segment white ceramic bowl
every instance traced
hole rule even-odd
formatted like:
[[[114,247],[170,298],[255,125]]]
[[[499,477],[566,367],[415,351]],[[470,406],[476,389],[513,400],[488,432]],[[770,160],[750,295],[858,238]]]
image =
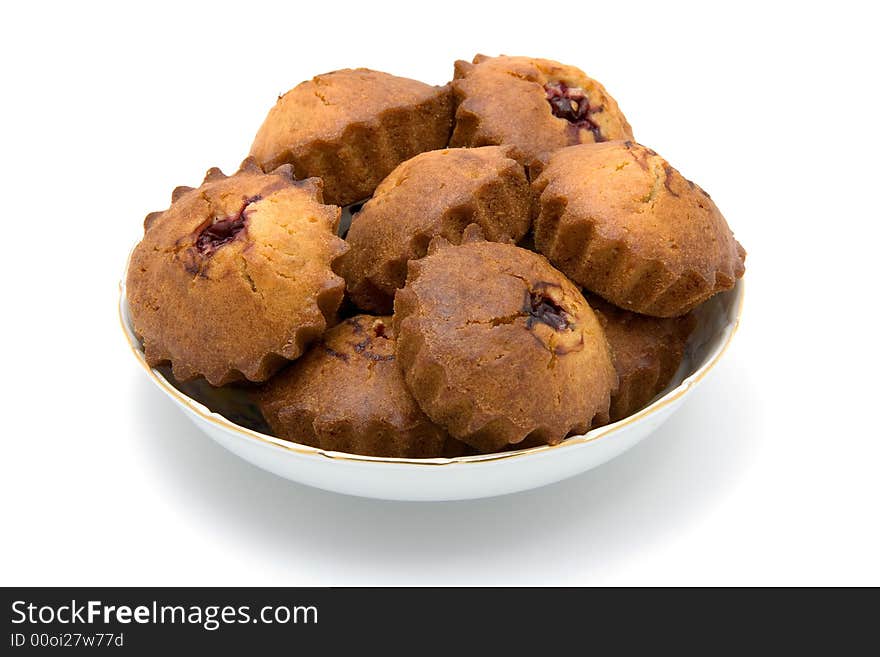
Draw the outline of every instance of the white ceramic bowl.
[[[540,487],[589,470],[617,456],[642,440],[673,414],[724,353],[738,326],[743,300],[743,283],[741,279],[731,291],[715,296],[697,310],[698,324],[688,343],[683,363],[667,390],[641,411],[620,421],[568,439],[557,445],[480,456],[428,459],[400,459],[371,457],[327,451],[282,440],[259,431],[260,416],[238,393],[213,388],[204,382],[172,384],[166,368],[151,368],[146,364],[142,348],[132,329],[124,283],[120,287],[119,318],[132,351],[151,380],[181,409],[186,417],[218,443],[250,463],[292,481],[340,493],[381,499],[420,501],[458,500],[495,496]]]

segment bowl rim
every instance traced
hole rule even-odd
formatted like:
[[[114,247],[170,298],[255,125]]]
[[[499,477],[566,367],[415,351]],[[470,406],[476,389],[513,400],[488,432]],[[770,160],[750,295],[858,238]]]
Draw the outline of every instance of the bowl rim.
[[[133,354],[153,383],[185,409],[202,419],[245,440],[254,440],[267,446],[306,456],[322,457],[336,461],[426,466],[443,466],[488,463],[494,463],[591,443],[610,436],[633,424],[659,412],[682,398],[712,370],[728,349],[740,325],[744,302],[744,278],[739,278],[732,289],[736,295],[736,306],[734,320],[724,341],[704,364],[682,380],[680,384],[635,413],[614,423],[607,424],[579,435],[570,436],[555,445],[543,445],[519,450],[458,457],[445,457],[418,459],[368,456],[322,449],[278,438],[238,425],[177,389],[158,371],[147,364],[144,353],[133,329],[124,318],[127,307],[126,283],[131,255],[126,262],[124,275],[119,284],[118,318],[120,327]]]

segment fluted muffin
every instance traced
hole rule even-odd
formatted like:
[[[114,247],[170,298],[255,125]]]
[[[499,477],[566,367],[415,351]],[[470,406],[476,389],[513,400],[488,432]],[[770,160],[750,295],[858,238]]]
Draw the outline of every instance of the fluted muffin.
[[[617,103],[602,86],[579,69],[552,60],[514,56],[489,57],[477,54],[472,63],[456,61],[452,85],[456,103],[455,125],[449,146],[477,146],[507,144],[515,146],[515,156],[528,166],[536,164],[542,156],[569,145],[632,138],[632,131]]]
[[[692,313],[672,318],[659,318],[642,315],[618,308],[591,294],[587,299],[602,325],[611,350],[613,363],[619,379],[619,387],[611,396],[610,421],[614,422],[630,415],[644,407],[656,396],[665,389],[680,366],[688,338],[696,326],[696,319]]]
[[[394,348],[395,340],[390,318],[359,315],[348,319],[327,331],[321,341],[313,346],[307,354],[269,381],[258,395],[259,406],[274,434],[285,439],[327,450],[374,456],[405,458],[425,458],[462,455],[466,448],[427,418],[410,395],[395,361]]]
[[[335,234],[340,214],[339,208],[322,204],[320,179],[295,182],[289,166],[265,175],[252,160],[246,160],[238,172],[228,178],[218,169],[211,169],[200,188],[175,188],[169,209],[148,215],[143,238],[132,253],[127,280],[127,293],[134,330],[143,342],[146,359],[151,366],[171,362],[174,376],[182,382],[202,375],[214,386],[240,379],[263,382],[289,360],[294,359],[333,322],[344,293],[344,282],[330,267],[347,247]]]
[[[446,147],[452,126],[452,100],[449,86],[435,87],[413,80],[363,68],[341,70],[317,76],[298,85],[280,97],[257,133],[250,152],[266,171],[284,164],[292,164],[296,178],[319,177],[324,180],[324,198],[329,203],[346,205],[369,197],[377,185],[400,163],[421,152]]]
[[[405,285],[407,261],[424,256],[431,239],[439,235],[454,244],[460,243],[463,230],[470,224],[479,225],[487,239],[494,241],[518,241],[530,228],[530,189],[523,167],[507,155],[508,147],[485,147],[469,149],[445,149],[420,154],[398,166],[377,188],[373,196],[354,217],[346,239],[351,248],[340,261],[339,271],[346,280],[349,295],[361,309],[390,313],[395,291]]]
[[[642,314],[664,317],[683,315],[720,291],[729,290],[744,272],[745,249],[736,241],[723,216],[706,192],[683,176],[653,150],[629,141],[619,141],[568,147],[551,155],[540,176],[532,184],[538,214],[534,222],[534,238],[537,249],[575,282],[620,307]]]
[[[572,433],[586,432],[595,417],[607,417],[611,392],[616,385],[616,376],[602,328],[580,291],[541,256],[512,245],[477,240],[469,227],[461,246],[435,239],[426,258],[410,261],[406,286],[396,293],[393,319],[397,337],[396,353],[408,387],[425,414],[455,437],[483,452],[495,451],[528,439],[529,444],[556,444]]]

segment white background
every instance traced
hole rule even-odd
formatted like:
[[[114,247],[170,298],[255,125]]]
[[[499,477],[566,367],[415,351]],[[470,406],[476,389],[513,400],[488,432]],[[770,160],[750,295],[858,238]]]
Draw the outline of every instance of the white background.
[[[870,3],[692,3],[533,3],[294,3],[174,4],[5,3],[0,13],[2,72],[2,363],[3,369],[1,584],[180,585],[507,584],[880,584],[877,280],[880,161],[876,19],[867,14]],[[348,66],[365,66],[440,84],[449,80],[453,60],[478,53],[542,55],[580,66],[605,84],[623,107],[639,141],[653,147],[710,192],[749,252],[744,323],[725,359],[676,416],[639,447],[595,471],[538,491],[473,502],[433,504],[384,503],[319,492],[267,475],[224,451],[199,432],[148,381],[127,348],[116,319],[117,282],[146,212],[165,208],[175,185],[197,185],[209,165],[234,170],[277,94],[314,74]]]

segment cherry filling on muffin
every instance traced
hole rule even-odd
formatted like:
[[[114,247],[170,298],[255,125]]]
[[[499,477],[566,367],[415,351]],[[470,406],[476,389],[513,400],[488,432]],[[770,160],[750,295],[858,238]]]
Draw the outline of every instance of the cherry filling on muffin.
[[[591,114],[599,109],[591,109],[588,98],[583,89],[576,87],[570,87],[564,82],[545,83],[544,88],[547,100],[554,116],[564,119],[577,128],[583,128],[591,131],[596,142],[606,140],[601,134],[599,126],[591,118]]]
[[[548,282],[540,282],[530,291],[526,292],[522,312],[526,319],[526,327],[537,342],[551,353],[551,360],[547,367],[554,367],[558,357],[583,350],[585,344],[583,331],[579,330],[574,316],[570,313],[556,300],[561,294],[561,286]]]
[[[201,231],[196,240],[196,249],[202,256],[210,256],[219,248],[235,239],[245,227],[247,218],[246,211],[250,205],[260,200],[262,196],[254,196],[245,199],[242,206],[235,215],[227,217],[216,217],[205,227]]]
[[[390,338],[386,331],[386,326],[383,320],[378,319],[373,322],[369,329],[365,329],[358,318],[350,318],[347,322],[353,326],[354,333],[362,338],[361,340],[353,345],[354,351],[359,354],[373,361],[390,361],[394,360],[394,354],[383,354],[377,353],[373,350],[374,344],[373,340],[389,340]]]
[[[527,296],[524,312],[528,315],[526,322],[527,328],[531,329],[536,324],[544,324],[557,331],[562,331],[571,328],[570,315],[555,301],[543,291],[531,291]]]

